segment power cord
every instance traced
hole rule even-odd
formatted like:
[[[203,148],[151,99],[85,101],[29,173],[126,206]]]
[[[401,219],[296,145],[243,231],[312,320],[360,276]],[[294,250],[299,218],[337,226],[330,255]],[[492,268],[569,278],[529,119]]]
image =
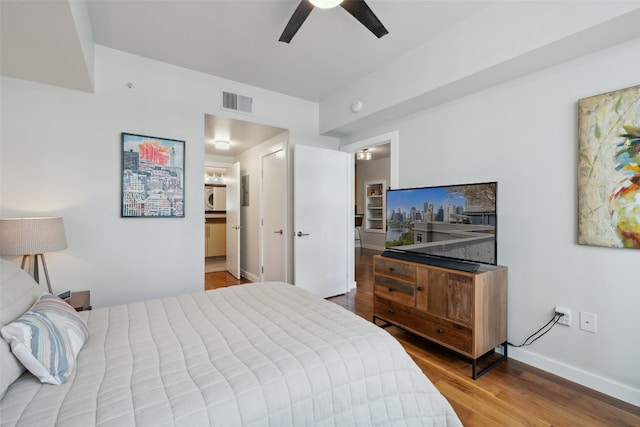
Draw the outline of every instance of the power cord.
[[[513,347],[521,347],[530,345],[550,331],[555,324],[564,316],[565,313],[555,312],[553,317],[542,327],[534,333],[527,337],[523,343],[519,345],[515,345],[509,342],[506,343]],[[539,336],[535,337],[535,336],[548,326],[550,327],[543,332]],[[529,342],[528,342],[532,337],[536,338]]]

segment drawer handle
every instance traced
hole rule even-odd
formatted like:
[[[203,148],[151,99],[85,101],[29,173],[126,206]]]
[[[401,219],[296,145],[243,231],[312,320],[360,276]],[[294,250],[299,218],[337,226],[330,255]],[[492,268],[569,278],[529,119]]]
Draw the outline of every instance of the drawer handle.
[[[417,290],[420,291],[424,290],[424,287],[423,286],[419,286],[418,285]]]
[[[393,314],[396,312],[394,311],[396,310],[390,309],[389,308],[388,313]]]
[[[392,267],[389,267],[389,271],[392,272],[396,270]]]
[[[388,288],[389,292],[393,292],[394,290],[394,288],[390,287]]]
[[[437,329],[437,333],[441,334],[445,332],[444,331],[442,328],[438,328],[440,329]]]

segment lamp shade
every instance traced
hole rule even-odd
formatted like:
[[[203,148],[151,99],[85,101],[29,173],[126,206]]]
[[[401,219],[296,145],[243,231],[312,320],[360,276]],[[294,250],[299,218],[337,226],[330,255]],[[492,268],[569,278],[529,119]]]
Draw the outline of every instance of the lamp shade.
[[[55,251],[67,248],[67,245],[62,217],[29,217],[25,218],[0,218],[0,255],[25,255],[42,254],[48,252]]]

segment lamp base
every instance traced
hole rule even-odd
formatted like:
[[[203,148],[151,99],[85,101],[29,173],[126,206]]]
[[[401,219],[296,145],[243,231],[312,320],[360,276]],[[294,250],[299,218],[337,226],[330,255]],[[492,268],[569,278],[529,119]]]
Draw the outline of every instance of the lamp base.
[[[44,254],[33,254],[34,258],[30,259],[31,255],[23,255],[22,263],[21,264],[21,268],[25,269],[26,260],[29,259],[29,265],[27,271],[31,274],[35,281],[41,284],[39,276],[38,258],[42,263],[45,275],[48,291],[49,293],[53,294],[52,288],[50,282]]]

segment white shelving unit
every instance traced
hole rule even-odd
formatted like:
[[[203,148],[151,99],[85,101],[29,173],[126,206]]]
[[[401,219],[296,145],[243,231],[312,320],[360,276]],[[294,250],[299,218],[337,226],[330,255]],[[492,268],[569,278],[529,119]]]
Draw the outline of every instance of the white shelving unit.
[[[386,214],[385,210],[386,200],[386,180],[381,180],[379,181],[371,181],[365,182],[365,193],[364,191],[365,200],[364,231],[371,232],[384,233],[386,226]]]

